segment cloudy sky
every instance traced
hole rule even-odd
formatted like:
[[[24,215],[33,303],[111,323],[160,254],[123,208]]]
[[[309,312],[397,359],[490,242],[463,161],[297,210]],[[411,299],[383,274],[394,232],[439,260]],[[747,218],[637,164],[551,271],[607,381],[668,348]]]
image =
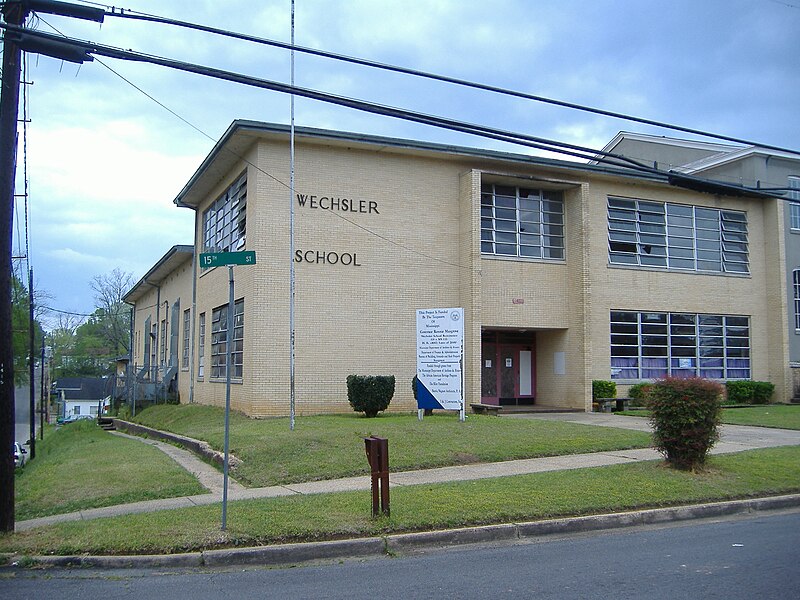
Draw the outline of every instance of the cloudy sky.
[[[800,149],[800,102],[800,0],[356,0],[295,0],[296,44],[479,82],[782,147]],[[37,55],[27,56],[27,161],[30,225],[30,256],[38,289],[48,292],[52,308],[80,312],[93,311],[92,277],[119,268],[139,279],[172,245],[192,242],[193,212],[173,206],[174,198],[233,119],[289,123],[289,97],[157,67],[105,58],[80,66]],[[296,85],[332,93],[601,149],[620,130],[686,137],[677,133],[539,103],[504,97],[298,54],[296,58]],[[110,17],[102,25],[42,14],[28,24],[44,31],[284,82],[289,80],[289,52],[168,26]],[[127,9],[289,42],[291,0],[124,0]],[[523,152],[527,149],[300,99],[296,103],[296,125],[309,126]],[[24,224],[15,225],[15,255],[24,247]]]

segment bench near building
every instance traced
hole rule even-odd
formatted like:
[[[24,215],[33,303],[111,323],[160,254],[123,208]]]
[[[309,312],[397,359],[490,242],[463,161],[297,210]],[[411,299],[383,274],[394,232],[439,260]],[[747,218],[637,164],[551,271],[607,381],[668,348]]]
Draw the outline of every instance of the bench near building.
[[[233,327],[232,407],[256,418],[288,414],[290,369],[290,264],[295,269],[295,380],[297,414],[350,411],[345,381],[348,374],[396,375],[397,385],[392,410],[416,409],[411,386],[416,367],[416,309],[464,307],[465,403],[521,405],[591,410],[591,380],[612,378],[623,396],[630,384],[667,375],[772,381],[778,402],[789,398],[786,282],[784,274],[783,200],[728,185],[698,181],[675,174],[641,173],[622,168],[317,129],[296,128],[295,195],[289,189],[289,128],[282,125],[235,121],[174,201],[196,213],[194,247],[174,247],[129,293],[125,300],[136,306],[132,362],[144,377],[168,376],[181,401],[224,405],[226,334]],[[257,264],[235,268],[234,323],[227,323],[228,268],[200,269],[197,258],[201,252],[256,251]],[[290,247],[290,200],[295,214],[294,248]]]

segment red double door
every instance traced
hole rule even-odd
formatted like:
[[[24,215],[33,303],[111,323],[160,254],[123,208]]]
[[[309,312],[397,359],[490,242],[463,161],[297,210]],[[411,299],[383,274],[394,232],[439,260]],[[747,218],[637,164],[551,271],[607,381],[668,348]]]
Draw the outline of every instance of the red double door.
[[[535,357],[533,340],[504,340],[502,336],[484,334],[482,345],[482,402],[487,404],[514,405],[529,405],[534,403],[535,395]]]

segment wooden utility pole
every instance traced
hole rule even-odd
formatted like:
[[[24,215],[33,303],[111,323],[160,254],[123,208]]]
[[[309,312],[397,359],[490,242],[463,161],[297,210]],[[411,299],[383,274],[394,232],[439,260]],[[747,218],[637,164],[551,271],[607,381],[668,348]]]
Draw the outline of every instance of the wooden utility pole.
[[[2,87],[0,93],[0,531],[9,532],[14,531],[14,460],[11,451],[15,435],[15,414],[12,312],[12,238],[17,136],[17,132],[21,53],[19,46],[6,35],[4,41],[2,68]],[[4,20],[9,24],[21,26],[27,15],[27,9],[20,3],[6,2],[2,9]]]

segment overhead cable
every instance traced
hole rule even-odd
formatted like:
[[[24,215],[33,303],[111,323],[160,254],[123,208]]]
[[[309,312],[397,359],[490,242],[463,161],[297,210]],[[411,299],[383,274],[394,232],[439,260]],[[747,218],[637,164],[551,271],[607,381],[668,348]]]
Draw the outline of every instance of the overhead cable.
[[[705,137],[730,142],[798,155],[800,151],[719,134],[617,112],[559,100],[492,85],[441,75],[414,69],[287,43],[209,26],[111,7],[113,8],[105,14],[109,16],[158,23],[181,27],[298,52],[379,69],[481,90],[595,114]]]
[[[205,66],[84,41],[29,30],[1,23],[0,27],[18,35],[17,41],[24,50],[29,41],[36,52],[41,52],[50,41],[58,42],[57,51],[66,46],[75,50],[74,55],[95,54],[118,59],[152,64],[263,89],[296,95],[361,111],[410,121],[497,140],[586,159],[602,160],[598,156],[615,165],[655,174],[664,173],[627,157],[582,146],[446,118],[337,95]]]
[[[141,53],[26,29],[1,23],[0,27],[16,37],[15,41],[24,49],[29,43],[39,52],[47,49],[50,41],[58,42],[56,52],[60,57],[62,48],[69,47],[75,50],[74,56],[95,54],[118,59],[152,64],[263,89],[290,94],[366,112],[409,121],[520,145],[596,161],[665,179],[669,184],[696,189],[700,186],[707,192],[715,185],[723,193],[767,195],[758,189],[731,185],[673,171],[666,172],[621,155],[557,141],[403,109],[323,92],[182,61]]]

